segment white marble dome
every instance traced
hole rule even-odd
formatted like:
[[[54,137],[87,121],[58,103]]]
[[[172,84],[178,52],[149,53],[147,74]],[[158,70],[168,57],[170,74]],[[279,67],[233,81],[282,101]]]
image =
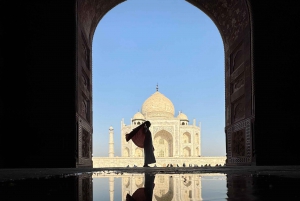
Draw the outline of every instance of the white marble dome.
[[[141,119],[144,120],[145,119],[144,115],[139,112],[138,112],[133,116],[133,120],[137,119]]]
[[[177,117],[178,119],[183,120],[188,120],[188,117],[183,113],[181,111]]]
[[[157,91],[153,94],[143,103],[142,108],[142,113],[147,119],[152,118],[174,118],[174,115],[175,111],[173,103],[165,96],[159,92]]]

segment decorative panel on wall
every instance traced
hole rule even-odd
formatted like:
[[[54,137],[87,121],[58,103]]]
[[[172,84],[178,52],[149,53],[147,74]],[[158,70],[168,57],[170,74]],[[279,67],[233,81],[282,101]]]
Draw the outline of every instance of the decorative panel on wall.
[[[227,129],[227,163],[230,164],[241,164],[239,163],[247,164],[251,163],[252,150],[251,137],[251,120],[252,119],[248,118],[237,123]]]
[[[77,166],[92,166],[92,129],[89,123],[88,123],[83,119],[79,116],[77,116],[78,124],[78,162]]]
[[[82,44],[82,57],[84,62],[87,69],[90,69],[90,49],[86,39],[83,33],[81,33],[82,41],[81,46]]]

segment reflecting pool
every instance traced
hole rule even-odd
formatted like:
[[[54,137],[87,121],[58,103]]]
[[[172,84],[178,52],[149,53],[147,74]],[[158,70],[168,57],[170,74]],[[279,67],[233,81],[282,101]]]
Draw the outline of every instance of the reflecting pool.
[[[245,201],[268,200],[300,200],[300,179],[292,177],[280,175],[238,174],[205,173],[201,174],[164,174],[148,172],[149,173],[129,173],[113,171],[103,171],[69,175],[54,176],[46,178],[32,179],[28,179],[0,182],[0,200],[16,200],[20,201],[24,200],[37,200],[41,201],[48,200],[100,201],[186,201],[217,200],[215,201],[228,200],[232,201],[241,200]]]

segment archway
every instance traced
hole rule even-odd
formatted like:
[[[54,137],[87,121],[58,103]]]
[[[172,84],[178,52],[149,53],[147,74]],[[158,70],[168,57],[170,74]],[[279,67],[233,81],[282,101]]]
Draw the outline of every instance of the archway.
[[[167,131],[166,130],[162,130],[156,133],[155,133],[154,137],[153,144],[155,148],[155,156],[160,157],[173,157],[173,138],[171,134]]]
[[[0,56],[0,66],[8,66],[3,68],[1,82],[3,94],[0,98],[0,117],[5,128],[13,128],[14,135],[6,135],[4,131],[1,136],[3,142],[9,142],[15,151],[22,153],[15,161],[15,154],[7,152],[6,146],[2,146],[0,168],[45,167],[68,167],[91,166],[91,157],[89,163],[81,158],[80,126],[87,127],[91,136],[93,124],[79,121],[80,90],[83,85],[79,83],[82,67],[83,58],[81,54],[81,30],[85,31],[85,36],[93,35],[91,32],[103,15],[122,1],[87,0],[61,1],[58,7],[57,1],[34,1],[29,4],[24,1],[16,1],[1,1],[1,6],[14,8],[14,18],[1,18],[0,33],[2,40],[10,42],[3,44],[3,52]],[[246,137],[246,156],[251,149],[250,159],[260,165],[299,165],[299,158],[297,141],[293,140],[297,135],[297,121],[294,108],[298,107],[298,100],[294,98],[294,94],[298,80],[297,68],[292,68],[297,62],[298,52],[294,50],[295,41],[298,37],[295,24],[297,11],[297,6],[289,2],[283,3],[288,9],[282,9],[282,4],[271,4],[260,1],[242,0],[235,5],[225,4],[230,1],[212,0],[194,0],[189,2],[200,8],[216,22],[224,16],[224,31],[221,31],[223,25],[218,26],[223,35],[229,36],[229,41],[225,56],[227,73],[226,80],[226,88],[230,90],[229,86],[235,75],[228,71],[230,62],[230,56],[234,51],[234,46],[241,43],[244,50],[245,85],[233,94],[227,93],[226,97],[228,117],[231,113],[231,106],[239,95],[244,94],[245,108],[245,119],[238,122],[227,122],[226,127],[228,164],[233,163],[235,158],[230,155],[232,133],[239,130],[246,130],[250,134],[250,138]],[[245,26],[236,26],[231,29],[233,18],[237,22],[246,22]],[[22,53],[15,60],[14,47],[18,47]],[[246,20],[237,19],[237,15],[243,14],[246,8]],[[31,135],[22,135],[24,128],[31,131]],[[282,133],[289,133],[290,137],[282,138]],[[12,82],[10,74],[14,76],[14,85],[8,84]],[[260,109],[254,106],[254,98]],[[252,54],[255,62],[252,68]],[[284,85],[277,81],[284,79]],[[236,33],[239,37],[230,37]],[[16,38],[14,33],[21,33]],[[88,70],[87,77],[92,77]],[[248,18],[252,12],[254,17]],[[20,19],[16,25],[15,19]],[[230,27],[226,31],[228,22]],[[261,96],[254,95],[261,92]],[[236,160],[237,165],[242,163]],[[249,4],[252,9],[247,9]],[[24,27],[21,32],[19,27]],[[252,29],[254,36],[252,41]],[[280,127],[275,125],[286,125]],[[254,77],[254,86],[252,81]]]
[[[136,148],[135,151],[134,156],[137,157],[143,157],[144,154],[143,149],[139,148]]]
[[[185,132],[185,134],[184,132],[182,137],[183,139],[183,143],[187,144],[185,143],[191,143],[191,134],[189,132]]]
[[[186,157],[190,157],[191,155],[191,151],[190,147],[187,147],[183,148],[183,156]]]
[[[221,0],[216,0],[212,1],[204,0],[188,0],[188,2],[199,8],[211,18],[218,28],[223,39],[225,55],[225,110],[226,128],[225,126],[226,139],[227,165],[250,164],[255,162],[252,138],[253,130],[251,126],[254,122],[255,117],[254,108],[254,99],[253,72],[251,50],[251,22],[247,0],[231,2]],[[78,1],[77,52],[77,59],[78,87],[77,94],[79,103],[77,109],[78,134],[79,152],[79,164],[84,164],[89,162],[91,158],[82,157],[82,150],[80,149],[84,143],[90,143],[82,140],[82,130],[84,129],[91,133],[91,128],[90,117],[92,109],[92,94],[88,90],[84,90],[88,85],[84,83],[91,83],[92,74],[91,67],[91,53],[93,36],[97,25],[103,16],[111,9],[124,0],[108,1],[110,2],[100,0],[96,1]],[[232,138],[241,138],[241,134],[245,140],[244,153],[237,156],[232,153],[233,148],[239,146],[240,141]],[[92,144],[87,144],[83,147],[90,146]]]

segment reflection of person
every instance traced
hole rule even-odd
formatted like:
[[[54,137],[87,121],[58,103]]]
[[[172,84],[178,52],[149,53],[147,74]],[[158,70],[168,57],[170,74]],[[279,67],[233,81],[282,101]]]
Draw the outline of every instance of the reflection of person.
[[[145,173],[145,184],[144,188],[140,188],[135,191],[131,197],[128,193],[126,196],[126,201],[152,201],[153,194],[153,190],[155,185],[154,182],[155,178],[155,174],[147,173]]]
[[[149,128],[151,125],[152,124],[148,121],[146,121],[134,129],[128,134],[126,134],[126,141],[128,141],[131,139],[134,143],[136,145],[141,148],[144,148],[144,167],[149,167],[148,164],[155,163],[156,163],[156,160],[154,154],[154,149],[152,139],[152,135],[149,129]]]

